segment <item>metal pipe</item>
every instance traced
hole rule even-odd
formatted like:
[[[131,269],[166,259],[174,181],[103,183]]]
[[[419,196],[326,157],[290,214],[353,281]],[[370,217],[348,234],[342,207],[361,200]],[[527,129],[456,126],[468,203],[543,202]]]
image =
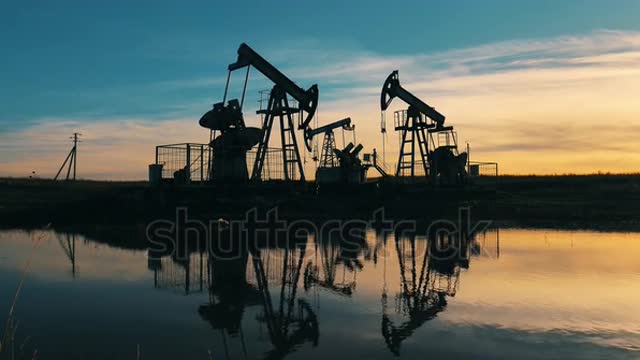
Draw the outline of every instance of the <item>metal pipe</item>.
[[[247,87],[250,71],[251,66],[247,66],[247,70],[245,78],[241,100],[240,105],[240,110],[241,108],[242,110],[245,97]]]
[[[228,93],[228,89],[230,81],[231,75],[231,71],[228,71],[228,74],[226,82],[224,94],[222,103],[224,104],[226,101]]]

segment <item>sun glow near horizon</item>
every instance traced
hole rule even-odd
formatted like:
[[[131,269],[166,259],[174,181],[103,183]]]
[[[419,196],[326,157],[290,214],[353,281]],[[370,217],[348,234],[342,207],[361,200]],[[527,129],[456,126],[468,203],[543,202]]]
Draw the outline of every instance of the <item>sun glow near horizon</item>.
[[[436,53],[392,56],[346,49],[294,48],[288,50],[296,60],[281,69],[305,85],[318,82],[321,94],[318,121],[321,125],[350,115],[356,125],[357,142],[362,143],[368,153],[375,147],[382,154],[383,140],[380,130],[379,93],[381,84],[390,71],[399,69],[401,84],[447,116],[447,124],[455,127],[461,149],[470,143],[472,160],[499,162],[501,174],[634,173],[640,171],[640,154],[636,147],[640,132],[637,96],[640,92],[640,33],[625,31],[598,31],[587,35],[503,42]],[[79,117],[34,119],[34,126],[0,133],[1,176],[26,176],[33,171],[42,176],[53,176],[70,146],[65,140],[71,132],[79,130],[86,135],[80,149],[81,177],[100,179],[144,179],[147,175],[147,164],[153,162],[154,145],[184,142],[207,142],[209,131],[197,125],[198,116],[209,109],[210,104],[221,100],[213,97],[188,105],[183,113],[158,121],[149,116],[94,117],[93,121]],[[392,164],[397,161],[398,139],[392,128],[391,112],[407,106],[395,99],[387,117],[388,132],[384,146],[385,163]],[[258,126],[255,110],[249,104],[244,110],[248,125]],[[307,178],[312,177],[314,166],[310,154],[305,154]],[[206,86],[215,93],[221,92],[225,84],[207,81]],[[202,82],[190,85],[185,79],[173,91],[182,91],[186,86],[203,86]],[[340,55],[335,62],[323,62],[332,52]],[[298,135],[301,150],[302,133]]]

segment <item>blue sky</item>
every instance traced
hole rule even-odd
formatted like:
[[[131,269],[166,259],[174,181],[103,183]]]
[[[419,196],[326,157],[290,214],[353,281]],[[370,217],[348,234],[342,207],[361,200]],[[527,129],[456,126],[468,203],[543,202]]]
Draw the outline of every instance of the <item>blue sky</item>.
[[[640,2],[636,1],[385,1],[280,1],[277,6],[272,1],[246,2],[216,1],[23,1],[3,0],[0,6],[0,41],[3,49],[0,63],[0,135],[19,138],[23,132],[52,122],[71,123],[77,128],[97,123],[124,121],[158,122],[192,118],[196,127],[198,117],[222,97],[226,65],[235,60],[235,52],[240,42],[247,42],[286,73],[296,75],[303,88],[318,82],[322,101],[345,103],[344,91],[365,82],[361,79],[322,76],[333,63],[349,69],[349,59],[355,59],[354,67],[365,57],[389,61],[389,69],[402,68],[403,61],[414,56],[422,57],[515,42],[555,41],[569,37],[589,40],[601,31],[616,31],[626,36],[640,30]],[[469,66],[469,73],[495,73],[514,66],[513,56],[526,60],[527,50],[490,60],[501,66],[486,63],[481,67]],[[441,64],[426,64],[431,71],[452,69],[446,58]],[[0,165],[8,163],[12,149],[0,147]],[[596,49],[593,56],[630,49],[624,47],[613,49]],[[268,83],[258,81],[249,91],[267,87]],[[160,137],[155,143],[174,142]],[[0,175],[11,173],[0,168]]]

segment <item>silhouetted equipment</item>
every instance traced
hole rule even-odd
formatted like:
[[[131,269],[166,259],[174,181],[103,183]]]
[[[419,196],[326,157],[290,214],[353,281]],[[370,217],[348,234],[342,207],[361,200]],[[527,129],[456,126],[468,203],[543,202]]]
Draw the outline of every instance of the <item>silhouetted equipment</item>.
[[[162,176],[163,164],[149,164],[149,182],[152,184],[156,185],[161,183],[162,181]]]
[[[469,174],[468,174],[470,178],[487,177],[494,177],[494,178],[498,176],[498,163],[494,162],[486,162],[472,161],[468,161]]]
[[[457,137],[451,126],[444,126],[445,116],[415,96],[400,85],[397,69],[388,76],[382,88],[380,101],[381,111],[386,111],[394,98],[398,97],[409,105],[407,110],[398,111],[394,112],[394,124],[395,130],[401,132],[399,156],[396,171],[396,176],[406,176],[413,177],[430,175],[432,179],[451,184],[463,184],[466,177],[466,154],[458,154]],[[383,120],[382,130],[387,131]],[[438,151],[435,156],[431,156],[437,149]],[[459,164],[464,164],[461,168]]]
[[[339,173],[338,182],[353,184],[360,184],[366,182],[366,174],[370,165],[361,163],[362,162],[358,156],[363,147],[360,143],[354,147],[353,143],[349,143],[343,150],[333,149],[338,159],[340,165],[338,169]],[[320,182],[320,167],[317,174],[318,178],[317,181]],[[329,177],[328,181],[323,182],[334,182],[332,177]]]
[[[199,121],[200,126],[213,130],[225,131],[231,128],[244,128],[245,125],[240,106],[237,99],[229,100],[227,107],[222,103],[217,103],[213,105],[213,109],[204,114]]]
[[[305,144],[310,151],[312,147],[312,141],[315,136],[319,134],[324,134],[323,151],[327,143],[334,143],[335,145],[335,140],[333,130],[340,128],[347,130],[352,130],[353,128],[351,125],[351,118],[348,117],[341,120],[336,121],[332,123],[322,126],[316,129],[312,129],[307,126],[304,131]],[[325,160],[323,165],[323,159],[326,157],[333,157],[333,150],[335,146],[331,147],[327,147],[331,149],[330,154],[321,153],[320,166],[328,166],[330,162],[329,160]]]
[[[202,184],[205,180],[209,178],[210,158],[210,146],[206,144],[189,143],[160,145],[156,146],[155,155],[155,163],[149,165],[149,179],[150,183],[155,184],[165,181],[180,185],[191,184],[197,183]]]
[[[309,89],[303,90],[247,45],[243,43],[238,50],[238,57],[236,62],[229,65],[228,70],[233,71],[243,67],[253,66],[257,69],[273,82],[276,86],[282,89],[286,93],[292,96],[298,103],[300,109],[306,112],[307,116],[299,124],[299,129],[304,129],[310,122],[315,114],[318,103],[319,92],[316,84],[312,85]]]
[[[228,66],[229,71],[223,101],[215,105],[213,109],[200,120],[201,125],[214,131],[221,130],[226,138],[211,141],[214,151],[214,159],[211,166],[214,179],[218,178],[236,181],[246,177],[246,151],[257,144],[257,153],[251,176],[251,180],[262,180],[264,165],[274,120],[278,117],[280,125],[280,135],[284,175],[284,180],[294,180],[297,173],[303,182],[305,178],[301,158],[296,138],[293,114],[298,116],[298,129],[304,130],[308,126],[316,111],[318,103],[318,88],[315,84],[307,90],[302,89],[247,45],[243,43],[239,47],[237,61]],[[261,132],[245,130],[242,109],[251,66],[257,69],[275,84],[271,90],[267,107],[258,111],[258,114],[264,115]],[[247,69],[241,100],[230,100],[225,106],[231,72],[244,67]],[[216,161],[220,150],[224,159]],[[290,103],[289,96],[295,100]],[[228,131],[233,135],[225,135]]]
[[[318,167],[316,173],[316,181],[318,184],[341,183],[361,183],[365,181],[366,177],[366,171],[370,165],[363,165],[358,157],[358,153],[362,150],[362,145],[358,145],[355,149],[351,143],[343,150],[337,149],[335,140],[334,129],[341,129],[353,132],[354,126],[351,125],[351,118],[347,118],[313,129],[307,126],[304,131],[305,141],[308,148],[311,148],[311,143],[314,137],[319,134],[324,134],[323,144]]]
[[[372,167],[384,178],[390,176],[384,168],[384,164],[379,161],[378,154],[375,148],[374,148],[372,153],[367,153],[363,155],[363,163]]]
[[[412,112],[423,114],[435,122],[436,129],[442,129],[445,121],[445,116],[440,113],[405,89],[400,84],[398,71],[394,70],[386,79],[381,93],[381,110],[385,111],[395,97],[398,97],[414,108]]]
[[[456,155],[452,149],[448,147],[441,146],[432,151],[429,158],[430,168],[432,176],[439,176],[441,182],[449,184],[463,184],[466,180],[467,173],[466,169],[468,158],[466,152]]]
[[[477,177],[484,175],[497,176],[497,163],[471,163],[467,154],[458,150],[457,135],[452,126],[445,126],[445,116],[401,86],[397,69],[390,74],[383,85],[380,98],[382,132],[386,134],[385,112],[395,97],[409,105],[407,109],[394,112],[394,128],[399,134],[399,148],[397,165],[394,170],[385,165],[386,144],[383,136],[381,162],[375,154],[364,154],[362,161],[357,157],[363,146],[350,144],[343,149],[337,149],[334,130],[353,131],[355,144],[355,129],[349,117],[312,130],[310,125],[318,108],[319,90],[316,84],[304,90],[243,42],[238,49],[236,61],[228,65],[228,75],[222,100],[200,118],[199,124],[210,130],[210,142],[206,145],[199,144],[200,148],[207,147],[206,152],[193,160],[189,147],[197,144],[186,144],[185,160],[182,156],[182,150],[175,147],[180,144],[159,146],[156,150],[156,163],[149,166],[149,179],[151,183],[158,183],[167,178],[165,174],[169,173],[175,184],[188,184],[206,181],[237,183],[277,180],[291,181],[296,180],[305,181],[303,162],[295,130],[303,130],[305,147],[312,153],[314,161],[319,161],[316,176],[316,184],[365,184],[368,169],[373,166],[385,179],[391,175],[404,178],[400,182],[424,181],[432,184],[463,185],[467,183],[469,170]],[[251,67],[256,69],[274,84],[270,90],[261,91],[258,114],[261,120],[261,127],[246,127],[243,110]],[[246,67],[241,99],[227,99],[232,72]],[[279,122],[279,145],[269,148],[274,122]],[[319,157],[317,145],[312,139],[319,134],[324,134],[322,149]],[[169,162],[159,161],[159,150],[169,153]],[[198,168],[195,162],[199,159],[201,164]],[[268,99],[262,96],[268,91]],[[342,146],[347,143],[343,136]]]
[[[70,180],[70,174],[73,167],[73,175],[72,180],[76,181],[77,159],[77,145],[80,141],[77,138],[83,134],[77,133],[79,132],[74,132],[71,138],[73,141],[73,146],[68,155],[65,159],[56,175],[55,174],[54,180],[57,180],[60,174],[68,161],[68,167],[66,176],[65,180]]]
[[[213,151],[214,156],[210,158],[211,163],[209,167],[209,180],[219,182],[246,182],[249,178],[246,155],[249,150],[259,142],[262,134],[260,128],[246,127],[238,100],[229,100],[227,107],[222,103],[214,104],[213,109],[204,114],[199,121],[200,125],[214,132],[220,131],[221,135],[212,139],[209,145]]]

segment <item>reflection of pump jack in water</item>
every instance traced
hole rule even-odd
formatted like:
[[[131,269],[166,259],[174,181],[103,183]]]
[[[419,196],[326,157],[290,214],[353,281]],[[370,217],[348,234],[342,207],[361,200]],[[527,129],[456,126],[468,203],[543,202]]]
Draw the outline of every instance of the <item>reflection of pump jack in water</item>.
[[[435,236],[429,239],[427,251],[418,251],[415,245],[424,244],[424,241],[416,241],[415,236],[407,239],[400,238],[395,240],[395,246],[400,268],[401,282],[401,292],[395,295],[395,312],[409,319],[399,325],[394,324],[387,312],[388,305],[386,284],[382,296],[382,305],[383,313],[381,326],[383,336],[388,347],[392,353],[399,356],[401,343],[406,339],[412,336],[414,332],[426,322],[436,317],[438,313],[444,310],[447,305],[447,296],[455,296],[459,281],[460,267],[468,267],[468,255],[467,246],[463,239],[444,238]],[[409,250],[407,255],[406,248],[409,244]],[[456,244],[448,243],[457,240]]]
[[[245,359],[247,351],[245,344],[242,323],[245,307],[260,305],[259,291],[251,284],[247,282],[247,272],[248,252],[244,249],[238,249],[232,253],[224,255],[210,254],[207,266],[207,279],[209,294],[209,303],[199,307],[198,312],[202,318],[208,321],[214,329],[219,330],[223,337],[225,352],[225,358],[231,359],[227,335],[234,337],[240,336]]]
[[[307,341],[311,341],[314,346],[318,345],[319,333],[318,321],[314,311],[306,300],[298,299],[296,305],[296,295],[304,258],[305,246],[300,246],[296,249],[288,249],[284,250],[279,306],[276,312],[274,308],[268,285],[268,277],[265,271],[264,263],[258,253],[253,258],[253,263],[259,287],[262,292],[264,316],[261,320],[266,323],[274,349],[267,354],[266,358],[281,358],[293,351],[300,345]],[[295,325],[295,330],[290,331],[290,325]]]
[[[320,261],[322,269],[322,274],[318,266],[309,261],[305,267],[304,278],[304,286],[307,291],[315,285],[328,290],[336,294],[346,296],[351,296],[356,287],[356,272],[362,270],[363,266],[357,256],[353,257],[340,246],[340,243],[330,238],[324,242],[317,236],[315,245],[320,247]],[[336,277],[339,264],[343,267],[342,281],[337,281]],[[346,281],[346,272],[348,271],[354,275],[351,281]]]
[[[257,320],[266,324],[273,349],[266,354],[265,358],[281,358],[297,349],[295,348],[307,341],[317,344],[319,336],[318,322],[315,313],[305,300],[297,298],[297,289],[301,272],[305,247],[291,249],[240,250],[231,257],[227,259],[216,256],[211,257],[209,262],[210,300],[209,304],[200,307],[198,313],[216,329],[220,329],[224,338],[226,358],[230,358],[226,335],[236,336],[240,334],[245,356],[247,350],[244,344],[244,336],[242,330],[242,319],[245,307],[262,305],[263,313]],[[279,304],[274,304],[270,290],[269,280],[280,283]],[[249,256],[252,264],[253,274],[247,273]],[[279,268],[278,260],[283,260]],[[276,268],[272,267],[275,261]],[[247,277],[253,280],[248,282]]]

